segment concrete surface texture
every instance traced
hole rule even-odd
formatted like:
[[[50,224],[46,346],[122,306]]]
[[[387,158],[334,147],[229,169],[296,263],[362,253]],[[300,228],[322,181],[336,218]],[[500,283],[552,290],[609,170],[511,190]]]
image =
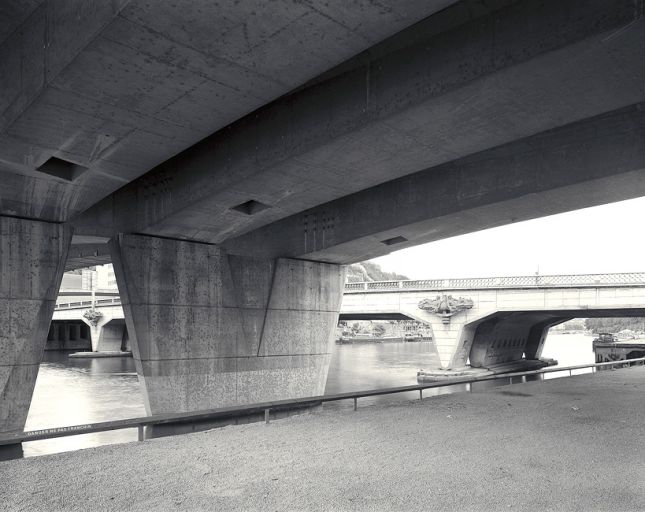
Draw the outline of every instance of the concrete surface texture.
[[[165,510],[481,510],[642,511],[645,501],[645,448],[640,441],[645,404],[645,368],[634,368],[503,387],[481,392],[447,395],[393,405],[359,407],[358,411],[326,411],[269,423],[228,427],[207,432],[0,463],[0,499],[6,511]]]
[[[319,205],[223,242],[229,251],[269,256],[297,256],[320,261],[348,263],[370,259],[396,250],[475,231],[591,206],[642,196],[645,188],[645,103],[635,105],[555,128],[443,163]],[[389,161],[418,154],[420,147],[400,148]],[[453,133],[450,139],[436,142],[441,147],[464,139],[464,133]],[[461,101],[468,103],[479,94],[479,89]],[[457,101],[453,111],[459,111],[464,106]],[[337,181],[346,183],[346,178],[338,176]],[[434,119],[431,112],[424,119]],[[429,120],[429,126],[433,128],[437,125]],[[378,147],[388,144],[384,139]],[[301,236],[302,230],[310,236]]]
[[[71,238],[70,229],[62,225],[0,216],[0,431],[21,430],[24,426],[49,328]]]
[[[645,101],[644,24],[641,4],[632,0],[564,0],[546,5],[542,0],[438,0],[319,2],[294,0],[221,2],[179,0],[160,9],[143,0],[80,3],[75,0],[8,0],[0,24],[0,61],[5,72],[0,87],[0,214],[74,223],[76,229],[68,268],[109,261],[106,239],[127,232],[223,244],[230,254],[297,258],[346,264],[435,239],[515,221],[644,194],[642,105]]]
[[[350,240],[357,238],[361,216],[323,215],[317,219],[319,239],[308,237],[309,246],[303,247],[301,212],[355,192],[482,151],[621,109],[645,101],[645,69],[641,57],[645,22],[635,10],[633,0],[570,0],[545,4],[538,0],[515,2],[462,1],[401,32],[335,72],[256,111],[165,162],[140,179],[133,181],[78,219],[75,226],[84,234],[135,232],[219,243],[290,215],[298,215],[298,223],[273,241],[283,250],[270,256],[297,257],[334,244],[350,230]],[[542,191],[539,184],[514,176],[515,168],[504,166],[506,188],[513,196]],[[241,215],[232,208],[251,199],[270,207],[251,215]],[[475,181],[472,188],[463,187],[460,196],[473,202],[488,190]],[[267,241],[243,247],[258,255],[267,249]],[[297,249],[279,246],[285,237],[298,245]],[[450,192],[439,204],[456,204]],[[616,37],[608,37],[629,23],[633,25]],[[137,215],[131,215],[124,204],[136,205]],[[314,256],[309,259],[348,263]],[[427,206],[436,204],[434,197],[425,199]],[[383,206],[373,199],[370,210]],[[446,191],[436,180],[433,189]],[[590,133],[579,126],[575,134]],[[320,229],[326,230],[323,243]],[[373,219],[367,211],[364,219]]]
[[[463,367],[469,358],[471,366],[484,367],[521,359],[525,353],[528,359],[539,359],[548,328],[583,313],[585,317],[642,316],[645,312],[645,287],[642,282],[611,285],[607,274],[605,282],[594,284],[593,277],[587,284],[557,286],[557,275],[553,284],[549,284],[476,288],[413,289],[349,290],[343,297],[340,318],[345,321],[367,316],[388,318],[398,315],[416,320],[432,326],[433,338],[432,350],[436,353],[436,368],[450,369]],[[445,322],[440,314],[419,307],[420,302],[427,299],[431,301],[444,296],[472,301],[472,306],[457,312]]]
[[[0,25],[0,58],[3,79],[0,83],[0,169],[4,186],[0,191],[0,212],[64,222],[119,187],[219,129],[400,30],[455,1],[451,0],[366,2],[321,4],[309,1],[279,0],[268,3],[255,0],[213,3],[209,0],[182,0],[161,6],[142,0],[120,0],[112,2],[79,2],[75,0],[4,0]],[[70,179],[60,179],[34,171],[53,156],[78,165]]]
[[[344,283],[344,268],[338,265],[285,259],[271,260],[228,256],[219,246],[138,235],[122,235],[111,241],[113,261],[134,356],[148,413],[182,412],[281,399],[321,395],[324,390]]]

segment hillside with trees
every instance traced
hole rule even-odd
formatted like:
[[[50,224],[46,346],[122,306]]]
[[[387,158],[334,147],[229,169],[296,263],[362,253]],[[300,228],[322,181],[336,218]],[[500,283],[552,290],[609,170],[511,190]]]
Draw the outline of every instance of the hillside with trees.
[[[626,329],[632,330],[638,332],[645,331],[645,317],[619,317],[615,318],[589,318],[585,320],[585,327],[595,333],[604,332],[616,333]]]
[[[387,281],[392,280],[405,280],[409,279],[407,276],[393,272],[387,272],[381,269],[380,265],[367,261],[349,265],[347,271],[347,282]]]

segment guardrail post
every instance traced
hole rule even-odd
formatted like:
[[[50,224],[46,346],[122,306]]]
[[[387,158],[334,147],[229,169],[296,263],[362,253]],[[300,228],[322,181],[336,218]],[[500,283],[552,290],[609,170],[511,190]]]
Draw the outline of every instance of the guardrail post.
[[[353,399],[353,410],[356,411],[357,409],[357,399],[355,396]]]
[[[138,428],[138,440],[139,442],[143,442],[145,439],[144,431],[144,427],[141,425],[139,425]]]
[[[572,375],[572,371],[570,368],[569,372],[570,378]]]
[[[270,409],[265,409],[265,423],[268,424],[269,424],[270,420]]]
[[[422,391],[424,390],[420,389],[419,388],[420,400],[424,399],[423,398]]]

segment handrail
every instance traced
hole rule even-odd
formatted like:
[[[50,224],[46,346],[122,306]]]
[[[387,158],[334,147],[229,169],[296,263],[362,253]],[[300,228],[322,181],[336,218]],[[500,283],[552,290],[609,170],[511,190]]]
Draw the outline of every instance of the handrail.
[[[184,423],[264,412],[267,423],[271,409],[278,409],[288,407],[300,407],[327,402],[354,399],[354,411],[357,407],[357,399],[419,390],[421,399],[423,390],[479,382],[567,371],[571,374],[572,370],[591,368],[622,366],[640,362],[645,365],[645,357],[633,359],[564,367],[550,367],[529,371],[450,379],[433,383],[351,392],[294,399],[289,399],[185,413],[176,413],[118,420],[88,424],[10,433],[0,436],[0,446],[32,441],[130,428],[139,428],[139,440],[143,442],[143,427],[173,423]]]
[[[92,305],[92,301],[83,301],[81,302],[77,302],[59,303],[55,305],[55,310],[60,311],[60,310],[75,309],[82,309]],[[94,303],[95,307],[110,307],[114,305],[121,305],[121,297],[114,297],[109,299],[97,299]]]
[[[379,292],[397,290],[442,290],[467,289],[534,288],[566,288],[624,286],[645,286],[645,272],[637,273],[589,274],[513,276],[477,278],[437,279],[386,281],[356,282],[345,283],[344,292],[350,294],[354,293]],[[94,296],[113,296],[113,303],[120,302],[117,291],[95,291]],[[60,292],[58,296],[76,296],[91,295],[92,291],[70,291]],[[71,309],[79,307],[76,303],[69,302],[56,304],[55,309]],[[101,299],[97,303],[105,304]]]
[[[345,293],[359,293],[385,291],[402,289],[409,290],[444,290],[461,289],[538,288],[601,287],[625,285],[630,286],[645,286],[645,272],[639,273],[587,274],[514,276],[498,277],[446,279],[359,282],[345,283]]]

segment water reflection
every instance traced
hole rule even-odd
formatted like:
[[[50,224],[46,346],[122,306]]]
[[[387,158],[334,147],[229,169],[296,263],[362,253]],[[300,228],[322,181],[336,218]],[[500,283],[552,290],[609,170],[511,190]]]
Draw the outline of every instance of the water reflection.
[[[38,377],[26,426],[28,430],[129,418],[146,415],[132,358],[68,359],[66,352],[46,352]],[[431,366],[430,342],[399,343],[336,345],[333,354],[325,394],[410,385],[416,384],[416,373],[418,369]],[[30,456],[72,450],[105,444],[133,441],[137,439],[137,430],[131,429],[24,443],[24,456]],[[592,337],[581,335],[551,335],[547,339],[542,355],[559,360],[560,366],[593,363]],[[419,393],[413,392],[359,399],[360,406],[389,403],[418,399]],[[449,393],[469,391],[468,384],[425,390],[424,397]],[[500,385],[507,385],[506,380],[474,383],[472,391],[479,392]],[[353,407],[352,401],[325,404],[326,408],[344,409]],[[562,376],[559,372],[544,378],[555,378]],[[575,373],[584,373],[590,370],[580,370]]]
[[[140,416],[146,415],[139,387],[137,376],[132,358],[68,359],[68,352],[46,351],[41,364],[25,429],[28,430],[89,423]],[[137,440],[137,433],[135,429],[74,436],[25,443],[23,447],[25,456],[37,455],[90,447],[105,444]]]

